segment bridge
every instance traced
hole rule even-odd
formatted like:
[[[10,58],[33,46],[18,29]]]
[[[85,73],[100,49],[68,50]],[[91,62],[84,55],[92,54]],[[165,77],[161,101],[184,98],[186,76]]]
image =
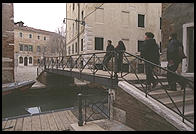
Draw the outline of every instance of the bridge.
[[[151,97],[155,100],[162,105],[166,107],[182,118],[182,123],[189,124],[194,124],[194,102],[193,104],[194,98],[194,77],[188,77],[178,74],[144,59],[140,57],[126,52],[122,52],[123,54],[123,61],[121,65],[122,70],[119,70],[117,53],[115,51],[111,51],[110,55],[112,57],[107,66],[103,64],[104,56],[107,52],[101,52],[84,54],[67,56],[53,57],[45,57],[42,59],[37,71],[38,75],[42,72],[46,72],[60,75],[72,77],[88,81],[92,83],[96,83],[101,85],[109,89],[114,89],[119,87],[123,87],[121,82],[125,82],[133,86],[137,89],[144,93],[146,98]],[[157,69],[152,73],[159,84],[154,88],[148,89],[146,83],[146,77],[139,65],[144,64],[149,64],[155,67]],[[166,77],[168,73],[175,76],[178,81],[184,81],[184,86],[178,85],[178,89],[180,89],[180,94],[177,90],[175,94],[174,91],[168,91],[168,86]],[[180,97],[180,102],[175,100],[176,96]],[[166,98],[171,102],[169,104],[165,102]],[[155,96],[158,95],[159,97]],[[189,109],[189,111],[186,110]]]

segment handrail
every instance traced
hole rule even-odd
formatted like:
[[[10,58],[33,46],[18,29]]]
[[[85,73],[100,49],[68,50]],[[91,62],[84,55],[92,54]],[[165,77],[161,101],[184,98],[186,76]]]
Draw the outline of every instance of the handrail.
[[[111,66],[112,70],[109,70],[103,63],[100,58],[104,58],[102,54],[106,54],[106,52],[100,52],[83,54],[77,55],[65,56],[53,57],[44,57],[45,61],[45,62],[40,62],[46,64],[41,66],[46,66],[46,68],[51,68],[51,66],[53,70],[56,64],[56,69],[58,69],[61,65],[64,71],[65,67],[69,68],[71,72],[72,70],[73,72],[73,68],[78,68],[79,70],[79,74],[83,72],[85,68],[89,69],[93,72],[93,76],[95,76],[95,75],[99,69],[98,68],[97,63],[98,63],[107,71],[110,78],[118,81],[121,79],[120,78],[128,82],[135,86],[136,86],[133,81],[128,81],[125,77],[126,75],[130,74],[130,73],[135,75],[137,79],[136,80],[140,83],[142,87],[142,91],[145,92],[147,98],[148,95],[152,97],[173,111],[182,117],[184,123],[184,119],[188,120],[189,122],[193,123],[184,116],[185,106],[186,88],[187,84],[192,88],[191,86],[194,85],[194,81],[187,78],[169,70],[151,62],[145,59],[127,52],[121,51],[122,54],[123,52],[123,64],[125,60],[131,70],[132,71],[128,71],[125,75],[122,75],[122,70],[119,72],[116,69],[118,64],[114,64],[113,60],[115,59],[116,61],[117,57],[117,52],[115,51],[110,51],[110,56],[112,55],[112,61]],[[132,61],[137,62],[142,61],[170,74],[173,75],[181,80],[185,83],[185,87],[181,87],[182,90],[184,90],[183,95],[183,106],[182,113],[179,109],[172,98],[169,94],[166,87],[165,86],[161,81],[159,77],[161,76],[154,73],[156,80],[160,83],[161,87],[166,93],[168,97],[171,101],[174,106],[177,110],[178,111],[176,111],[162,103],[162,102],[149,94],[149,92],[154,91],[152,90],[148,90],[147,87],[148,86],[144,87],[142,80],[138,75],[137,70],[138,68],[133,66]],[[81,63],[84,65],[77,65],[80,64],[82,59],[84,63]],[[121,77],[118,76],[118,72],[119,73],[121,73]],[[52,66],[47,63],[51,63],[52,61]],[[53,63],[54,58],[56,58],[56,59]],[[85,56],[88,55],[88,57],[82,57]],[[106,58],[110,57],[108,55],[108,57],[104,57]],[[132,58],[131,60],[127,58]],[[46,61],[46,58],[49,59]],[[60,57],[62,57],[61,61]]]

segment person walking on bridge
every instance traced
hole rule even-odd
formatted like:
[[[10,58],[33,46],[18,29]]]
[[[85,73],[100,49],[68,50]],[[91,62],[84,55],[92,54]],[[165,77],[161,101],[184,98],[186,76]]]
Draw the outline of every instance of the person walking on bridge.
[[[112,41],[110,40],[107,41],[108,44],[106,49],[106,53],[103,60],[103,64],[105,67],[103,67],[103,70],[108,70],[108,63],[113,56],[112,53],[113,50],[114,52],[114,46],[112,45]],[[104,68],[106,67],[107,69]]]
[[[145,35],[145,40],[143,46],[143,48],[141,52],[141,57],[148,61],[159,65],[160,63],[160,57],[159,48],[154,38],[154,34],[150,32],[146,32]],[[146,62],[145,61],[145,66],[146,80],[147,88],[150,89],[155,87],[158,83],[154,77],[153,75],[153,71],[154,67],[153,65]],[[152,82],[153,86],[151,88],[151,84]]]
[[[120,40],[118,43],[118,44],[115,49],[115,71],[116,73],[121,72],[122,72],[123,57],[123,55],[126,50],[125,46],[123,42],[123,41]]]
[[[182,61],[183,58],[187,58],[186,57],[183,50],[183,46],[177,39],[177,35],[176,33],[172,33],[169,37],[169,43],[167,49],[167,60],[168,62],[167,69],[174,72],[176,71],[179,65]],[[169,89],[168,90],[176,91],[177,90],[176,87],[176,82],[178,82],[181,86],[185,86],[184,85],[183,81],[179,80],[180,79],[173,74],[169,73],[167,73],[167,78],[169,86]]]

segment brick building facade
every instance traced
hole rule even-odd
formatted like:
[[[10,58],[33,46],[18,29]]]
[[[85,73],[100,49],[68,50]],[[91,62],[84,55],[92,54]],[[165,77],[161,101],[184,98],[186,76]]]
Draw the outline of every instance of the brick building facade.
[[[14,82],[14,18],[13,3],[2,3],[2,82],[3,84],[6,83]]]

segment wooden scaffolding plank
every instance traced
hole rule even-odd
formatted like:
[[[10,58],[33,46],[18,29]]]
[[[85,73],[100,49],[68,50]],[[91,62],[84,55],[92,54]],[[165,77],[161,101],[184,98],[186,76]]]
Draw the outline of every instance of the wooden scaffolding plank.
[[[41,126],[40,119],[39,115],[36,115],[31,117],[32,121],[32,131],[41,131]]]
[[[58,114],[60,118],[63,123],[65,130],[71,129],[70,128],[70,122],[67,118],[63,113],[63,111],[61,111],[56,114]]]
[[[44,131],[50,131],[50,128],[48,120],[47,115],[43,114],[41,115],[40,116],[41,126],[41,130]]]
[[[32,124],[31,117],[25,117],[23,122],[23,126],[22,130],[25,131],[31,131],[31,126]]]
[[[48,113],[50,114],[47,114],[47,119],[48,117],[49,124],[51,131],[57,131],[59,129],[57,127],[53,116],[52,113]]]
[[[73,121],[74,123],[78,122],[78,120],[73,113],[69,110],[67,112]]]
[[[4,128],[5,128],[4,131],[9,131],[10,128],[11,130],[12,124],[12,120],[8,120]]]
[[[58,130],[65,130],[65,128],[62,121],[61,121],[59,116],[57,112],[55,112],[51,114],[53,114],[53,115],[58,128]]]
[[[2,129],[5,128],[7,121],[8,120],[2,122]]]
[[[22,131],[23,123],[24,118],[19,118],[16,120],[15,131]]]
[[[73,124],[74,123],[73,119],[69,116],[68,111],[67,113],[68,110],[64,111],[63,112],[64,116],[66,116],[69,121],[69,124]]]
[[[11,128],[7,130],[9,131],[14,131],[14,130],[16,123],[16,119],[13,119],[10,125],[10,126],[14,126]]]

